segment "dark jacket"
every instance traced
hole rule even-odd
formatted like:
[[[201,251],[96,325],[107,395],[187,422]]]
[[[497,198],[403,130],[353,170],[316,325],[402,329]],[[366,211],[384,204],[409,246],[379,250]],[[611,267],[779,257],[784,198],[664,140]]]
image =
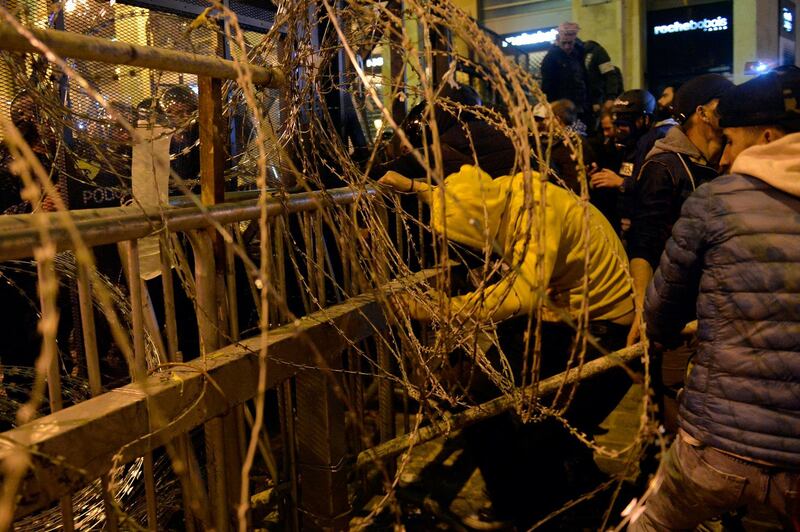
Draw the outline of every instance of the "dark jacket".
[[[733,166],[733,175],[720,177],[700,187],[685,203],[646,297],[645,314],[649,339],[670,345],[686,322],[698,317],[698,349],[680,407],[680,427],[693,437],[706,444],[731,453],[785,467],[800,468],[800,266],[800,134],[792,134],[775,142],[743,151]]]
[[[654,147],[648,155],[635,183],[631,216],[631,225],[627,235],[628,258],[641,258],[648,261],[655,270],[673,225],[679,216],[681,207],[688,196],[699,186],[717,176],[716,169],[708,166],[702,155],[686,136],[680,128],[673,127],[664,138],[656,142]]]
[[[625,146],[617,144],[613,146],[614,151],[607,150],[604,158],[611,163],[608,167],[599,163],[598,168],[609,168],[623,178],[623,184],[620,190],[610,188],[598,189],[597,200],[593,201],[606,216],[615,228],[619,228],[621,218],[631,219],[635,198],[634,194],[636,178],[644,162],[647,155],[652,149],[655,143],[666,135],[668,131],[676,122],[667,123],[657,123],[638,138]]]
[[[475,120],[463,123],[456,122],[445,131],[440,130],[440,144],[442,148],[442,157],[445,176],[458,172],[462,165],[476,165],[493,177],[512,174],[514,170],[516,151],[511,140],[495,127],[482,120]],[[425,170],[419,163],[414,154],[410,153],[374,167],[369,175],[376,179],[382,177],[387,171],[392,170],[410,178],[421,178],[426,176]],[[433,154],[429,151],[429,164],[433,165],[434,161]]]
[[[580,180],[577,160],[573,158],[573,150],[560,138],[556,138],[550,151],[550,167],[556,175],[549,176],[549,181],[559,186],[572,190],[575,194],[580,195]],[[574,130],[573,142],[580,141],[580,146],[584,166],[588,169],[595,160],[595,156],[590,143],[583,132],[585,128],[582,123],[578,128],[568,128]],[[547,134],[541,136],[543,150],[547,151]],[[532,149],[536,151],[536,143],[532,140],[530,144]],[[538,162],[534,162],[534,168],[538,167]]]
[[[550,48],[543,60],[541,65],[542,89],[550,102],[560,99],[567,99],[573,102],[579,115],[591,112],[591,106],[586,68],[584,64],[584,51],[583,44],[577,39],[572,54],[567,55],[562,49],[555,45]]]
[[[602,105],[605,101],[614,99],[624,91],[624,87],[621,72],[611,61],[609,54],[600,44],[594,41],[585,41],[584,46],[584,63],[587,74],[587,82],[589,89],[589,96],[592,105]]]

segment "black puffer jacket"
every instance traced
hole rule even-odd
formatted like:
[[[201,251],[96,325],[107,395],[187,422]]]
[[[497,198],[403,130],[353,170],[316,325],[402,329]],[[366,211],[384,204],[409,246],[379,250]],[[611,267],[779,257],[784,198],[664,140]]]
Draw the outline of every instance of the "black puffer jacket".
[[[793,134],[770,144],[750,148],[739,155],[733,167],[734,174],[717,178],[701,187],[686,200],[646,297],[645,314],[649,338],[669,345],[678,337],[682,326],[696,316],[698,320],[698,349],[680,407],[680,427],[699,441],[722,450],[785,467],[800,468],[800,265],[800,134]]]

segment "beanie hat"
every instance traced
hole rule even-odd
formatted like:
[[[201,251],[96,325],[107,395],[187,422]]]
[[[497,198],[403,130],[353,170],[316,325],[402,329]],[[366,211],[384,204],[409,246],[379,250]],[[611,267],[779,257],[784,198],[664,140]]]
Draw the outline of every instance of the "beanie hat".
[[[718,107],[721,127],[743,127],[765,125],[778,125],[793,131],[800,131],[800,111],[798,107],[800,96],[800,69],[794,66],[785,66],[736,86],[725,94]]]
[[[725,93],[734,87],[733,83],[722,75],[716,74],[705,74],[694,78],[682,85],[675,95],[675,100],[673,106],[675,113],[675,117],[678,122],[683,123],[691,117],[695,112],[698,106],[704,105],[715,99],[721,98]]]

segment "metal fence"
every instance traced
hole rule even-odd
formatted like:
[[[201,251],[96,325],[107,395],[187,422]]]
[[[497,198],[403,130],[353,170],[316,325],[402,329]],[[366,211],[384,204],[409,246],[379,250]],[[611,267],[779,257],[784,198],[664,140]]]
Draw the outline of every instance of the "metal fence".
[[[278,195],[265,201],[231,196],[224,202],[225,165],[217,149],[200,156],[199,176],[204,204],[166,208],[113,207],[70,212],[0,217],[0,262],[35,257],[44,243],[41,228],[46,226],[49,243],[64,261],[37,261],[33,267],[39,280],[66,272],[75,277],[76,292],[72,342],[81,344],[71,368],[56,356],[45,369],[49,404],[36,419],[6,431],[0,437],[0,461],[6,465],[21,457],[25,473],[18,488],[8,481],[5,489],[17,494],[14,517],[16,530],[109,528],[167,528],[172,518],[188,530],[232,528],[241,505],[242,467],[254,429],[259,468],[245,481],[260,495],[251,501],[272,500],[290,529],[345,528],[359,494],[371,492],[366,482],[352,479],[353,470],[396,455],[414,441],[436,437],[452,424],[435,424],[412,436],[396,439],[391,360],[382,342],[389,325],[373,291],[374,280],[359,279],[351,256],[336,251],[354,244],[360,210],[379,201],[374,189],[366,187]],[[196,118],[204,147],[220,146],[232,123],[222,121],[228,99],[223,80],[236,78],[231,63],[197,54],[43,31],[34,34],[59,54],[83,61],[102,59],[110,74],[118,63],[152,72],[169,64],[197,77],[199,103]],[[100,254],[118,257],[121,300],[128,302],[124,337],[113,337],[113,315],[102,302],[104,277],[87,263],[103,264]],[[508,398],[458,415],[458,423],[467,424],[512,407]],[[33,51],[27,39],[0,23],[0,46],[16,53]],[[275,421],[258,431],[254,401],[268,390]],[[125,375],[114,374],[108,349],[131,344]],[[156,249],[155,284],[142,281],[142,251],[147,247]],[[268,283],[252,272],[252,256],[241,251],[255,248],[266,261]],[[377,412],[374,438],[365,437],[363,431],[368,396]],[[253,78],[278,87],[279,74],[258,64]],[[574,380],[611,366],[610,361],[598,361],[569,376]],[[85,376],[89,393],[65,393],[74,376]],[[331,239],[330,227],[349,228],[352,239]],[[259,381],[260,357],[268,353],[266,379]],[[42,304],[42,321],[52,318],[55,309]],[[424,271],[403,283],[420,281],[433,273]],[[548,380],[554,390],[565,378],[560,374]],[[263,232],[257,222],[264,211],[269,220]],[[641,352],[634,349],[622,354],[625,361]],[[263,322],[269,326],[269,335],[259,335]],[[91,114],[89,103],[75,116]],[[547,380],[538,384],[542,394],[548,392]],[[14,478],[5,467],[5,481]],[[264,293],[269,308],[260,305]]]
[[[249,401],[265,392],[259,388],[259,353],[270,353],[266,386],[274,403],[275,421],[258,436],[259,463],[265,480],[253,484],[279,500],[292,528],[340,527],[350,503],[343,460],[354,453],[345,420],[344,404],[358,405],[365,388],[360,370],[334,378],[354,358],[347,353],[386,328],[375,298],[357,295],[364,286],[336,275],[347,268],[325,228],[355,226],[359,207],[374,200],[374,190],[332,190],[275,197],[262,206],[256,199],[221,203],[225,179],[219,159],[201,156],[199,173],[206,205],[165,208],[115,207],[58,213],[0,217],[0,261],[32,259],[44,243],[39,224],[46,223],[49,242],[59,253],[55,260],[29,263],[40,279],[74,275],[77,293],[72,342],[81,345],[70,362],[55,356],[45,370],[49,408],[43,406],[40,417],[3,433],[2,462],[8,464],[20,455],[28,462],[15,507],[15,529],[133,528],[138,521],[151,529],[166,527],[164,519],[177,519],[185,529],[230,529],[240,503],[242,461],[255,413]],[[59,54],[83,62],[102,57],[104,69],[116,73],[115,62],[148,72],[167,62],[198,78],[199,104],[196,119],[202,130],[214,132],[203,145],[221,145],[227,129],[207,127],[221,122],[227,101],[222,77],[236,78],[230,64],[198,55],[42,30],[35,35]],[[119,291],[128,338],[113,337],[113,314],[102,302],[104,289]],[[235,253],[254,246],[267,250],[269,283],[254,282],[248,256]],[[16,53],[32,51],[29,41],[2,23],[3,47]],[[123,343],[133,346],[121,373],[110,366],[108,350]],[[270,290],[267,346],[259,333],[261,292]],[[154,246],[159,260],[149,280],[142,281],[144,248]],[[80,130],[79,117],[92,114],[76,94],[70,125]],[[117,286],[100,273],[114,263],[126,282]],[[276,86],[275,71],[255,68],[255,79]],[[89,393],[81,394],[64,388],[85,376]],[[269,221],[267,234],[260,233],[256,222],[265,208]],[[42,322],[53,318],[59,309],[42,304]],[[104,141],[109,131],[97,131],[95,140]],[[250,303],[239,300],[242,293],[253,295]],[[7,487],[14,485],[12,474],[6,474]],[[294,319],[337,302],[341,304]],[[371,343],[377,364],[380,349]],[[271,448],[277,440],[281,453]]]

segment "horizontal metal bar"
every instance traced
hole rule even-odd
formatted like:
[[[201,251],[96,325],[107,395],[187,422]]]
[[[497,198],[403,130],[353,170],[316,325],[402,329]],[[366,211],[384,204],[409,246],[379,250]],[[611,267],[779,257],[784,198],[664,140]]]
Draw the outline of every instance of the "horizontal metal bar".
[[[132,384],[109,392],[2,434],[0,460],[4,459],[9,445],[30,443],[30,449],[36,449],[31,470],[20,491],[23,496],[17,511],[18,517],[35,511],[97,477],[111,468],[115,453],[120,452],[117,463],[125,463],[166,443],[174,437],[224,413],[234,406],[254,397],[257,391],[259,339],[253,338],[208,355],[205,368],[201,361],[187,363],[187,367],[150,376],[144,386]],[[358,341],[372,334],[376,327],[383,328],[384,320],[380,308],[372,296],[364,296],[300,320],[300,325],[277,329],[269,334],[269,388],[292,376],[302,367],[316,366],[314,349],[324,356],[335,355],[351,341]],[[170,421],[168,427],[160,431],[155,430],[159,416]]]
[[[166,226],[171,231],[184,231],[212,226],[212,220],[222,225],[259,218],[260,211],[257,199],[243,202],[222,204],[208,207],[205,213],[199,207],[157,208],[144,209],[134,206],[70,211],[70,216],[87,246],[95,246],[140,238],[150,235]],[[314,210],[335,204],[342,205],[352,203],[365,196],[372,196],[376,193],[375,189],[354,190],[349,187],[319,192],[308,192],[293,194],[283,198],[275,196],[268,199],[266,208],[268,216]],[[40,235],[33,221],[31,214],[0,216],[0,261],[33,257],[33,250],[40,245]],[[59,213],[50,213],[48,223],[51,239],[60,251],[74,249],[74,244]]]
[[[417,431],[400,436],[359,453],[357,460],[357,467],[364,467],[377,461],[402,453],[412,445],[418,445],[510,410],[514,405],[514,400],[511,396],[505,395],[454,415],[443,421],[436,422]],[[644,350],[643,344],[636,344],[585,364],[579,373],[576,368],[547,378],[538,383],[537,394],[542,397],[554,392],[564,383],[572,383],[592,377],[618,366],[619,363],[626,363],[643,356]],[[532,388],[528,387],[526,391],[530,392]]]
[[[203,55],[162,48],[138,45],[50,29],[37,29],[26,27],[26,30],[59,56],[118,65],[126,65],[165,71],[179,72],[232,80],[236,80],[239,76],[234,62],[209,55]],[[10,51],[32,53],[42,53],[26,37],[20,34],[10,24],[3,22],[0,26],[0,49]],[[283,86],[285,82],[285,76],[279,68],[250,65],[253,83],[262,86],[276,88]]]
[[[260,338],[254,337],[212,353],[205,358],[150,376],[142,381],[114,390],[0,434],[0,463],[14,446],[23,445],[32,451],[30,472],[20,490],[17,517],[30,514],[99,477],[115,464],[126,463],[158,447],[255,396],[258,389],[258,358]],[[334,357],[353,342],[358,342],[386,328],[386,319],[373,294],[365,294],[303,318],[296,323],[270,331],[268,338],[268,389],[300,372],[319,367],[319,357]],[[435,275],[435,270],[426,270],[386,286],[385,290],[397,290]]]

